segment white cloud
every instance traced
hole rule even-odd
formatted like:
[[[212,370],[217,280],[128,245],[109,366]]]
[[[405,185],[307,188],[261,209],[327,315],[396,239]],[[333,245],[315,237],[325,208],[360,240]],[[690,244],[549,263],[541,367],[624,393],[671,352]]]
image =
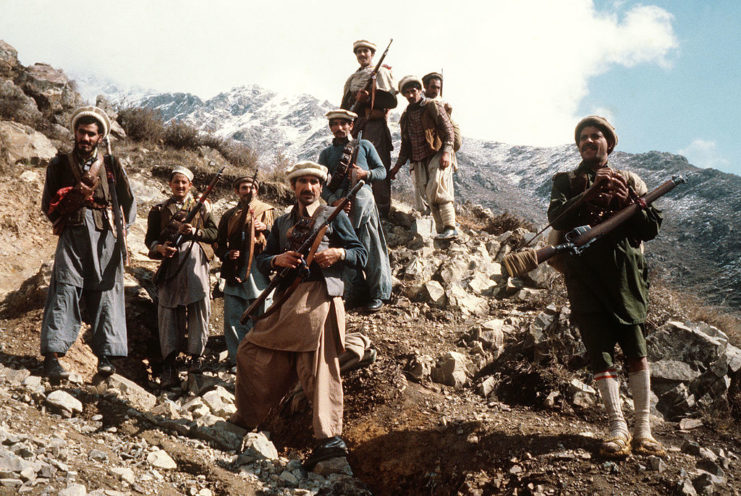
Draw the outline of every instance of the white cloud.
[[[718,150],[716,142],[711,140],[695,139],[686,147],[678,151],[678,153],[685,156],[692,165],[704,168],[713,168],[725,170],[730,166],[730,161],[722,156]]]
[[[589,79],[616,66],[631,67],[641,63],[667,66],[677,42],[669,12],[653,6],[626,6],[618,1],[598,11],[591,0],[472,0],[464,2],[430,1],[424,3],[377,0],[371,8],[356,9],[345,1],[302,0],[266,2],[181,0],[101,2],[83,11],[76,10],[77,3],[34,0],[16,2],[4,1],[0,30],[5,40],[16,46],[24,64],[42,60],[78,74],[91,73],[134,85],[149,87],[162,91],[187,91],[206,98],[237,85],[256,83],[279,92],[308,93],[338,104],[344,79],[357,67],[350,47],[357,38],[373,39],[380,45],[395,38],[387,59],[398,79],[409,73],[421,74],[442,68],[446,76],[445,95],[456,109],[454,114],[465,135],[519,144],[547,145],[569,142],[581,100],[587,95]]]

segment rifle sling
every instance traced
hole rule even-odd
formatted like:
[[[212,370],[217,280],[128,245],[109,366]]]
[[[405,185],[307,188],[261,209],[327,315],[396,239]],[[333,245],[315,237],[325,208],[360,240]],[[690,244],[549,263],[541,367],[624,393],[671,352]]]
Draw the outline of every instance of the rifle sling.
[[[254,318],[255,321],[262,319],[272,314],[279,309],[282,304],[289,298],[292,293],[303,280],[300,276],[297,276],[291,284],[269,308],[261,315]],[[306,258],[306,265],[310,266],[313,261],[314,256],[321,242],[328,227],[326,224],[319,230]]]
[[[255,245],[255,225],[254,227],[255,218],[254,214],[251,214],[251,218],[250,225],[248,241],[249,249],[248,259],[245,272],[243,278],[242,276],[242,281],[246,281],[249,277],[254,257]]]

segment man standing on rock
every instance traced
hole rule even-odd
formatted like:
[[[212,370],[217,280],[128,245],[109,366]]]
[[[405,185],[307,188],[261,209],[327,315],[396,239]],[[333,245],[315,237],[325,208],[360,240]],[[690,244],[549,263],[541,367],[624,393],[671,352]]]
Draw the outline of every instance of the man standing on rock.
[[[346,196],[359,179],[367,183],[357,193],[346,209],[356,234],[368,253],[367,263],[362,271],[356,270],[346,271],[349,277],[345,278],[345,300],[354,304],[363,303],[366,311],[372,313],[381,309],[384,301],[389,299],[391,294],[391,272],[386,242],[378,212],[372,193],[371,185],[386,178],[387,171],[372,144],[364,139],[360,141],[350,139],[356,114],[347,110],[339,109],[327,113],[330,130],[334,136],[332,144],[320,153],[318,162],[328,168],[331,178],[323,190],[322,196],[329,205],[336,205]],[[355,162],[350,164],[356,147],[359,147]]]
[[[600,454],[614,458],[627,456],[632,451],[642,454],[663,455],[665,451],[659,442],[652,437],[650,426],[650,377],[644,333],[648,301],[648,272],[641,242],[653,239],[658,233],[662,218],[659,211],[653,206],[643,207],[619,229],[600,238],[580,255],[567,255],[563,260],[563,270],[574,320],[580,330],[609,419],[609,436],[601,443]],[[578,226],[598,224],[629,204],[646,192],[646,186],[636,174],[610,168],[607,158],[619,141],[615,129],[605,118],[590,115],[579,122],[575,130],[575,140],[583,161],[574,171],[554,175],[548,217],[555,230],[568,231]],[[614,367],[614,350],[618,342],[627,360],[629,384],[634,400],[635,419],[632,438],[621,410],[618,374]]]
[[[168,200],[153,207],[149,213],[145,243],[149,250],[149,257],[160,260],[169,259],[157,284],[159,341],[164,364],[161,380],[161,387],[169,387],[178,383],[175,362],[187,329],[187,351],[190,356],[189,371],[196,373],[202,371],[203,355],[209,337],[210,292],[209,263],[214,254],[211,244],[217,239],[217,227],[208,202],[198,203],[191,192],[193,173],[185,167],[177,166],[171,172],[169,183],[172,195]],[[168,231],[182,235],[183,242],[175,248],[168,239]],[[194,207],[200,209],[190,223],[181,222]]]
[[[74,150],[68,154],[58,154],[48,166],[42,200],[42,209],[54,226],[54,232],[59,235],[54,264],[44,312],[41,334],[41,352],[44,357],[44,375],[56,380],[68,377],[69,373],[60,364],[58,357],[63,356],[76,340],[83,318],[92,325],[93,335],[92,349],[99,359],[98,372],[104,375],[113,374],[115,369],[109,358],[126,356],[128,351],[123,274],[123,243],[116,239],[112,206],[112,194],[116,195],[127,224],[133,223],[136,213],[136,203],[125,172],[119,161],[104,157],[98,146],[110,131],[110,120],[103,110],[96,107],[81,107],[74,112],[71,121],[75,142]]]
[[[259,184],[256,177],[244,176],[234,181],[234,189],[239,199],[238,205],[226,211],[219,221],[216,253],[222,261],[221,277],[225,279],[224,298],[224,335],[230,361],[235,365],[238,345],[253,325],[251,320],[244,324],[240,324],[240,318],[245,309],[253,302],[268,285],[268,281],[254,262],[266,245],[267,237],[274,220],[274,208],[258,199]],[[265,306],[269,306],[270,302],[266,300]]]
[[[408,160],[414,177],[416,204],[416,208],[425,211],[425,204],[430,208],[438,234],[437,239],[452,239],[458,236],[455,219],[453,173],[455,157],[453,147],[455,134],[451,120],[440,102],[425,97],[422,91],[422,81],[415,76],[406,76],[399,82],[399,90],[410,103],[400,119],[401,139],[401,149],[395,165],[389,174],[393,180],[400,169]]]
[[[344,350],[345,320],[342,274],[344,266],[359,268],[365,264],[366,251],[358,239],[346,214],[341,211],[323,235],[309,267],[308,276],[294,287],[292,276],[277,290],[276,300],[283,302],[275,312],[257,321],[253,329],[240,343],[237,354],[236,411],[231,421],[250,430],[260,424],[298,379],[313,407],[313,427],[318,443],[305,465],[310,471],[318,461],[347,455],[347,447],[342,439],[343,395],[338,355]],[[327,219],[333,209],[320,204],[322,185],[327,177],[327,167],[311,162],[300,162],[291,167],[286,175],[296,195],[296,203],[290,212],[276,219],[265,249],[257,258],[258,266],[265,274],[288,267],[299,268],[304,262],[304,255],[295,251],[311,233]]]
[[[391,152],[393,148],[390,131],[388,127],[388,116],[390,109],[396,108],[397,102],[395,95],[396,91],[390,67],[385,65],[380,67],[376,77],[376,93],[371,110],[371,95],[366,89],[372,73],[375,68],[373,60],[376,50],[376,45],[366,40],[358,40],[353,45],[353,51],[360,66],[347,80],[344,86],[341,108],[352,111],[359,115],[353,130],[353,136],[357,137],[358,132],[363,131],[363,138],[371,142],[374,146],[387,172],[391,165]],[[391,185],[390,178],[386,177],[372,183],[373,194],[380,214],[385,219],[388,215],[391,203]]]

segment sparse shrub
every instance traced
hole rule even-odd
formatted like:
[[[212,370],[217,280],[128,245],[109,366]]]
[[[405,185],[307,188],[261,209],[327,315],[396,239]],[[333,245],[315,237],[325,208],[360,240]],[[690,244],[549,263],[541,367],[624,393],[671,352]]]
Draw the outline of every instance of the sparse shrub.
[[[165,126],[162,118],[159,112],[153,109],[142,107],[130,107],[120,110],[118,120],[126,132],[128,137],[135,141],[146,141],[154,143],[161,142],[165,134]]]
[[[255,150],[244,144],[233,140],[228,141],[224,140],[221,140],[220,145],[217,149],[228,162],[237,167],[242,167],[253,168],[257,166],[259,155]]]
[[[180,121],[172,121],[164,128],[164,143],[178,149],[188,149],[195,150],[201,145],[201,141],[198,130],[192,126]]]

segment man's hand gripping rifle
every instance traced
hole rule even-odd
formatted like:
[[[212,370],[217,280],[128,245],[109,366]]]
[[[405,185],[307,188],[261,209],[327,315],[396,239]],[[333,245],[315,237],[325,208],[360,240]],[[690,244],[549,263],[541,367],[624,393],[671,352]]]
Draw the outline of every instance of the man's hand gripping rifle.
[[[362,107],[367,101],[369,94],[370,98],[370,111],[372,112],[374,109],[376,97],[377,85],[377,75],[381,67],[393,40],[392,38],[381,56],[372,72],[370,74],[370,78],[364,89],[359,92],[365,95],[365,98],[361,99],[357,99],[349,110],[359,115]]]
[[[153,278],[153,282],[157,285],[166,281],[165,277],[168,268],[171,263],[178,248],[184,240],[184,236],[181,227],[186,224],[190,224],[202,207],[226,168],[222,167],[217,173],[191,210],[186,214],[182,209],[176,212],[162,231],[159,238],[162,244],[175,250],[168,250],[171,254],[164,258]]]
[[[366,183],[361,179],[351,190],[334,208],[332,212],[320,226],[316,227],[296,251],[303,256],[299,266],[295,268],[286,267],[276,274],[269,284],[245,311],[241,317],[240,322],[244,324],[250,319],[258,320],[272,314],[285,302],[293,291],[309,274],[309,269],[316,251],[328,227],[343,210],[345,206]],[[254,315],[272,291],[291,279],[293,277],[293,281],[290,285],[262,315]]]
[[[556,246],[547,246],[537,250],[530,248],[507,255],[503,260],[503,264],[511,277],[523,275],[534,269],[541,263],[560,253],[569,253],[577,255],[581,253],[600,237],[612,231],[629,219],[640,209],[645,208],[659,198],[672,190],[678,185],[687,182],[682,176],[675,176],[652,191],[646,194],[616,213],[611,217],[593,227],[588,225],[576,227],[565,235],[567,242]]]

